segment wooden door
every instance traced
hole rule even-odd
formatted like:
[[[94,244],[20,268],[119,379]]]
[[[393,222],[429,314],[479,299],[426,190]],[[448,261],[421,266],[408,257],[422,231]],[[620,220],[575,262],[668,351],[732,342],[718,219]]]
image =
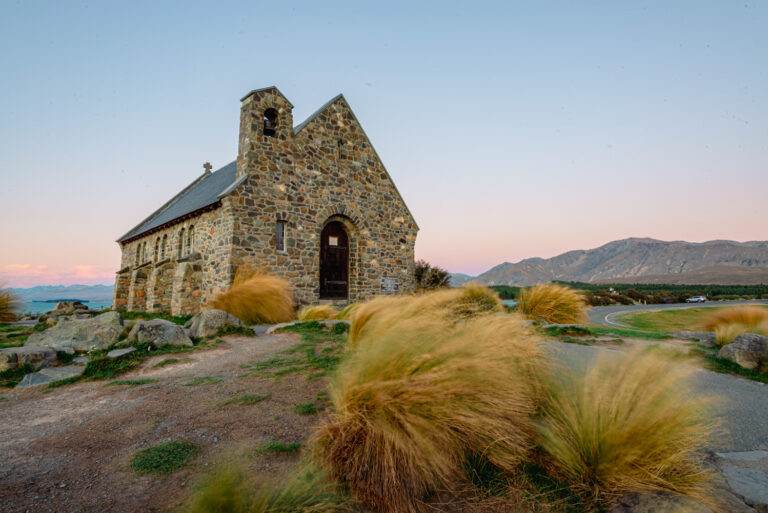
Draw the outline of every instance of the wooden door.
[[[346,299],[348,295],[348,263],[349,247],[347,234],[342,224],[338,222],[330,222],[323,230],[321,234],[320,267],[320,299]]]

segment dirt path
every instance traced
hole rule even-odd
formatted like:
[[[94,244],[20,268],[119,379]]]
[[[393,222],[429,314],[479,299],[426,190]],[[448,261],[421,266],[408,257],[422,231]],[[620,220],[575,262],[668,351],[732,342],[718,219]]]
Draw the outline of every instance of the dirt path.
[[[118,512],[163,511],[178,505],[198,476],[223,458],[242,457],[252,471],[271,475],[289,469],[298,456],[254,456],[255,445],[268,441],[288,442],[306,439],[312,425],[318,421],[317,415],[298,416],[294,411],[295,404],[312,402],[325,385],[325,380],[309,380],[302,374],[287,374],[279,378],[246,376],[240,365],[252,360],[263,359],[298,342],[298,336],[289,334],[247,338],[228,337],[216,348],[198,352],[158,356],[147,361],[136,371],[123,375],[120,379],[154,378],[158,382],[137,386],[104,386],[105,382],[88,382],[55,389],[14,390],[3,394],[8,400],[0,402],[0,512]],[[129,467],[130,458],[138,449],[181,438],[199,445],[200,452],[190,466],[169,476],[137,476]],[[270,395],[270,399],[251,406],[221,403],[242,394]],[[191,358],[187,361],[153,369],[153,365],[166,358]],[[189,385],[194,377],[208,377],[212,383]]]

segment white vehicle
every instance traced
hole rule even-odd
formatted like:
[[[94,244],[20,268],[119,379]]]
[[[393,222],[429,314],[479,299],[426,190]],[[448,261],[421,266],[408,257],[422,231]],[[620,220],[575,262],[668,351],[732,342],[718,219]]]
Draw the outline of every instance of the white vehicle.
[[[697,303],[706,302],[707,298],[704,296],[693,296],[686,299],[687,304],[688,303]]]

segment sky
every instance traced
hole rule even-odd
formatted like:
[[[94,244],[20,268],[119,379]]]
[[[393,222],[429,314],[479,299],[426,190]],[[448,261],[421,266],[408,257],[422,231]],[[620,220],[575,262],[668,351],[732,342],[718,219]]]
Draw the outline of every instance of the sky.
[[[121,254],[116,240],[199,175],[206,160],[217,169],[236,158],[240,97],[253,89],[275,84],[293,104],[296,125],[334,95],[344,93],[420,226],[415,255],[454,272],[478,274],[500,263],[594,247],[629,236],[688,241],[768,239],[765,201],[768,183],[768,1],[735,1],[325,2],[0,1],[0,280],[11,286],[113,282]]]

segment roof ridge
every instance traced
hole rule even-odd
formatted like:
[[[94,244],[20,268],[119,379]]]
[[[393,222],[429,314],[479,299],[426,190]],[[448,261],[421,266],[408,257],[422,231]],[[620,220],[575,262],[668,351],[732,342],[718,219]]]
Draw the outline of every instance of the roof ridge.
[[[341,92],[329,100],[315,111],[307,118],[301,123],[294,128],[294,134],[298,133],[301,130],[305,127],[321,113],[329,107],[339,99],[341,98],[346,100]]]

